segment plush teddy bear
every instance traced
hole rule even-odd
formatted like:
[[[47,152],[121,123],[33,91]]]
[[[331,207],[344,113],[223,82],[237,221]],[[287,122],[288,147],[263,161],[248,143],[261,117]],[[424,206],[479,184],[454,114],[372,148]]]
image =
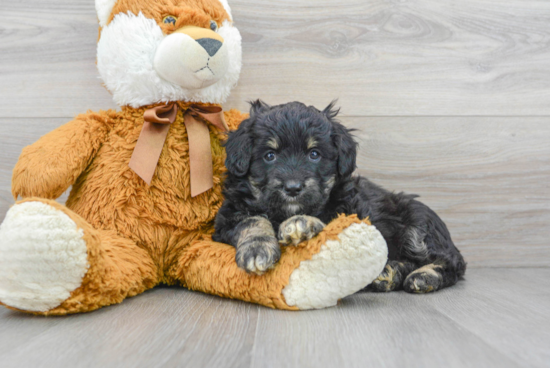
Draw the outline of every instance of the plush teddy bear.
[[[241,67],[241,38],[232,21],[230,8],[225,0],[95,0],[101,30],[97,50],[97,65],[104,83],[122,109],[87,113],[44,136],[23,151],[13,172],[12,191],[16,200],[22,197],[9,211],[0,229],[0,303],[9,308],[42,315],[59,315],[90,311],[125,300],[159,284],[179,284],[193,290],[261,304],[273,308],[296,310],[333,306],[340,299],[365,287],[383,270],[387,256],[386,243],[378,231],[366,221],[360,221],[354,216],[343,216],[332,222],[316,237],[297,246],[285,247],[278,265],[262,275],[249,274],[236,266],[234,247],[211,241],[214,218],[221,204],[225,154],[222,144],[227,129],[235,129],[246,116],[235,110],[221,113],[221,106],[237,81]],[[65,206],[53,201],[72,185],[72,190]]]

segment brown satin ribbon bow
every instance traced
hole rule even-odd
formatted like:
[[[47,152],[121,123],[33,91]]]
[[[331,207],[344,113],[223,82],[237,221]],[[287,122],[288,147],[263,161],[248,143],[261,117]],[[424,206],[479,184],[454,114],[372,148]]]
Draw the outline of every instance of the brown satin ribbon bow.
[[[187,131],[189,147],[191,197],[195,197],[213,187],[213,169],[210,136],[207,124],[200,120],[204,119],[224,131],[229,131],[221,107],[217,106],[191,105],[184,113],[184,122]],[[170,103],[164,106],[159,106],[146,110],[144,114],[144,124],[129,164],[130,168],[140,176],[146,183],[150,185],[160,157],[170,126],[176,119],[179,107],[177,103]]]

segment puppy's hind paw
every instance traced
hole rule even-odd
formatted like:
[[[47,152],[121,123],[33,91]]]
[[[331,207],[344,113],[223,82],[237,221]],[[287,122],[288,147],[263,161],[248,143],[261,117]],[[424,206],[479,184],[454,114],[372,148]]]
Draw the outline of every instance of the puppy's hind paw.
[[[238,245],[236,255],[236,262],[239,267],[250,273],[261,275],[274,266],[279,261],[281,254],[281,250],[276,238],[272,236],[256,236]]]
[[[296,245],[303,241],[311,239],[323,230],[326,225],[316,217],[300,215],[296,215],[286,220],[280,225],[278,234],[279,242],[283,245],[287,245],[291,244]]]
[[[403,287],[406,292],[413,293],[417,293],[421,294],[436,291],[440,289],[442,284],[442,276],[439,270],[441,266],[430,264],[414,271],[408,275],[404,282]]]
[[[368,288],[374,291],[379,292],[387,292],[395,290],[398,285],[396,281],[397,275],[396,271],[393,269],[391,265],[387,264],[384,270],[373,282]]]

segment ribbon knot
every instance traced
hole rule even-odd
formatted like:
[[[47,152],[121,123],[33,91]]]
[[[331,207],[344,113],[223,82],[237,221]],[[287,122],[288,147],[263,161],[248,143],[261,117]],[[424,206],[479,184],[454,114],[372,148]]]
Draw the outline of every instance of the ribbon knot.
[[[184,123],[186,127],[189,145],[190,182],[191,196],[194,197],[212,188],[213,184],[213,168],[210,137],[207,125],[202,119],[209,122],[225,132],[229,129],[224,119],[222,108],[218,106],[206,106],[197,104],[189,106],[184,115]],[[149,185],[150,185],[158,163],[170,126],[176,119],[179,107],[177,103],[170,103],[164,106],[159,106],[146,110],[144,114],[144,124],[128,166]]]

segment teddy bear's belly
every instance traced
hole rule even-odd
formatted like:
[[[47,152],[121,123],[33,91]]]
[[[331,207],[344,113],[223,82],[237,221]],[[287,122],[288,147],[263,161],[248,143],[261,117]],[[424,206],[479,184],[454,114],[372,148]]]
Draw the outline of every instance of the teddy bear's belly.
[[[127,166],[136,143],[128,144],[128,141],[137,141],[137,137],[121,137],[117,135],[111,136],[109,141],[103,144],[87,171],[80,176],[73,187],[67,206],[86,219],[96,228],[117,230],[119,233],[138,234],[150,228],[169,228],[175,230],[195,230],[213,221],[222,201],[221,178],[225,170],[224,165],[225,153],[216,136],[211,134],[214,172],[214,188],[194,198],[190,196],[189,160],[187,140],[178,127],[172,127],[166,141],[150,187]]]

